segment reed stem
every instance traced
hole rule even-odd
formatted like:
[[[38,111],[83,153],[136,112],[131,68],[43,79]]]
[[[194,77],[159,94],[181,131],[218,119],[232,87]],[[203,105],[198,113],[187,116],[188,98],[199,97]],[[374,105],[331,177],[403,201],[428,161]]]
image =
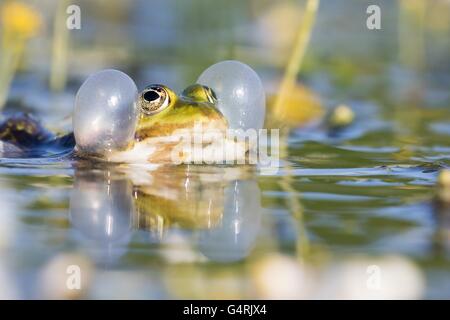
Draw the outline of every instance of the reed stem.
[[[282,80],[281,85],[275,103],[273,111],[277,118],[282,119],[284,116],[283,111],[286,98],[290,91],[295,86],[297,77],[300,71],[302,64],[311,35],[319,5],[320,0],[307,0],[305,12],[303,16],[303,20],[299,28],[295,43]],[[303,213],[303,208],[300,201],[300,197],[293,185],[293,168],[289,165],[285,167],[286,173],[282,177],[279,183],[281,189],[289,195],[288,199],[286,203],[291,213],[297,221],[298,234],[297,247],[297,253],[300,258],[304,259],[310,253],[310,245],[304,224]],[[287,158],[289,154],[288,145],[289,129],[285,129],[282,135],[280,143],[281,150],[280,157]]]
[[[65,24],[66,18],[65,11],[69,3],[69,0],[63,0],[58,2],[54,20],[53,32],[52,55],[50,82],[50,89],[53,91],[62,91],[65,87],[67,79],[67,57],[68,51],[69,31]]]
[[[311,35],[318,9],[320,0],[307,0],[305,12],[303,16],[303,20],[299,28],[295,43],[290,58],[288,62],[274,106],[274,112],[279,118],[283,118],[283,106],[290,91],[296,83],[296,79],[300,71],[305,54]]]

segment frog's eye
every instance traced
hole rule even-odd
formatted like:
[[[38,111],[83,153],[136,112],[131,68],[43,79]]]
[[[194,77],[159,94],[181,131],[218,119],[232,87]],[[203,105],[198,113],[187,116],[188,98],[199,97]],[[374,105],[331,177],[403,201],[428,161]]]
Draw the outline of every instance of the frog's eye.
[[[207,97],[209,102],[214,103],[218,102],[216,101],[218,100],[216,95],[214,91],[210,88],[206,86],[203,86],[206,92]]]
[[[140,95],[139,101],[141,110],[144,114],[149,115],[153,115],[160,112],[169,106],[170,102],[170,98],[168,92],[163,86],[159,85],[152,85],[144,89],[144,90]]]

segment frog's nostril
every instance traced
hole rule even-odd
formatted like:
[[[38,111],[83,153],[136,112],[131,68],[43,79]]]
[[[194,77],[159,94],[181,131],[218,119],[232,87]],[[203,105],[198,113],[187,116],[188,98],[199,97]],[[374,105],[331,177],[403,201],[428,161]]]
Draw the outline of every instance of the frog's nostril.
[[[160,98],[160,94],[157,92],[153,90],[148,90],[150,91],[145,92],[143,96],[144,100],[148,101],[146,102],[151,102],[156,100]]]

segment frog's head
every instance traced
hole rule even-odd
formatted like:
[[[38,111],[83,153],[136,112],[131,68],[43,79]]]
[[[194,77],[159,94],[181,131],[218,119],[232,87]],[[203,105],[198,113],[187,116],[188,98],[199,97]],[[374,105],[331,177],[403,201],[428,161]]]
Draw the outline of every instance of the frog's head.
[[[215,104],[217,101],[215,94],[210,88],[199,84],[192,85],[185,89],[179,96],[172,90],[166,86],[158,84],[154,84],[147,87],[139,94],[138,101],[138,107],[140,111],[140,116],[135,137],[138,141],[151,137],[171,135],[175,130],[182,128],[193,128],[195,124],[200,122],[207,123],[218,120],[224,123],[223,127],[226,127],[226,120],[220,112],[216,109]]]
[[[143,117],[146,117],[156,115],[180,102],[180,100],[175,92],[166,86],[158,84],[153,84],[147,87],[139,94],[139,107]],[[217,98],[213,90],[205,85],[195,84],[186,88],[181,95],[181,99],[188,103],[188,102],[209,103],[215,105],[217,102]]]

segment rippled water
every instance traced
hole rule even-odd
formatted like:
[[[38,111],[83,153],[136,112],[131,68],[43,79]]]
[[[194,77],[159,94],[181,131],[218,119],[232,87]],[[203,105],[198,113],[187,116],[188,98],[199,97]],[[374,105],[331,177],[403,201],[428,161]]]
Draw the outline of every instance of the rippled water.
[[[359,116],[353,125],[338,132],[319,126],[296,130],[289,138],[287,154],[277,175],[261,175],[252,168],[189,166],[161,168],[157,170],[124,166],[103,166],[62,159],[1,159],[0,173],[4,209],[2,213],[2,270],[20,297],[40,297],[50,284],[42,284],[45,272],[62,273],[59,263],[65,266],[81,259],[90,277],[82,296],[94,298],[124,297],[155,298],[257,298],[266,296],[259,281],[275,287],[284,266],[271,266],[270,259],[291,258],[302,266],[313,266],[319,270],[330,270],[355,259],[369,259],[364,268],[388,255],[400,257],[413,266],[414,275],[410,281],[424,283],[418,292],[420,297],[449,297],[450,287],[448,212],[439,211],[433,206],[434,186],[438,170],[448,166],[450,146],[446,120],[449,115],[446,110],[416,109],[417,117],[429,119],[419,130],[423,135],[410,138],[406,127],[412,123],[397,123],[373,112],[373,118],[357,120],[365,113],[364,108],[355,107]],[[319,275],[312,291],[307,297],[317,297],[324,284],[323,276]],[[267,268],[271,278],[266,279],[254,268]],[[340,291],[328,289],[325,297],[340,297]],[[344,277],[336,271],[333,280]]]

